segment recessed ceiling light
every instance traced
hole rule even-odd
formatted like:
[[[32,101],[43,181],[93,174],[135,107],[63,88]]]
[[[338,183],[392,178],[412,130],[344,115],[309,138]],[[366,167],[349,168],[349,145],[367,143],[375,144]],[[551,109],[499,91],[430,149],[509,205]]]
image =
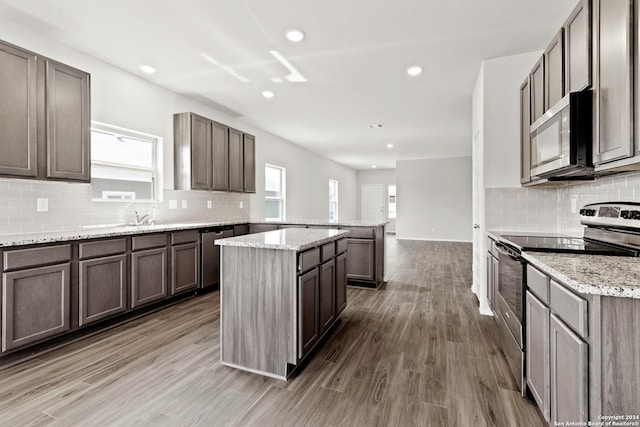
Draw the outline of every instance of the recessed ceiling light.
[[[373,129],[379,129],[383,127],[383,125],[381,124],[370,124],[369,127]]]
[[[156,71],[157,70],[153,67],[149,65],[142,65],[138,68],[144,72],[148,74],[154,74]]]
[[[285,34],[286,38],[291,41],[294,42],[298,42],[302,41],[305,37],[305,33],[301,30],[297,29],[290,29],[285,32]]]
[[[407,69],[407,73],[411,76],[417,76],[421,74],[423,70],[424,69],[420,66],[412,66]]]
[[[266,90],[267,91],[263,91],[262,94],[265,98],[273,98],[275,94],[274,93],[274,92]]]
[[[386,147],[390,149],[391,149],[395,146],[392,144],[387,144]]]
[[[370,166],[374,169],[378,167],[375,165]]]

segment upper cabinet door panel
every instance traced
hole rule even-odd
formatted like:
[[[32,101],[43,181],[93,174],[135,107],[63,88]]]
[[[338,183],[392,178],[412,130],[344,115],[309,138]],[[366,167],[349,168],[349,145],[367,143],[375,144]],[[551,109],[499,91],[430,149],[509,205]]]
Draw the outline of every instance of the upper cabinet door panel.
[[[58,62],[46,60],[46,122],[47,178],[89,182],[90,178],[90,86],[88,74]]]
[[[244,174],[243,167],[243,142],[242,133],[235,129],[229,129],[229,191],[243,192],[244,188],[243,179]]]
[[[592,55],[591,40],[591,17],[590,0],[582,0],[576,7],[564,25],[565,49],[565,93],[580,91],[591,86],[591,66]]]
[[[544,114],[545,109],[544,92],[545,94],[544,85],[544,57],[543,55],[534,66],[531,72],[530,84],[531,98],[531,112],[533,116],[531,120],[532,124]]]
[[[228,190],[228,182],[229,170],[228,166],[229,160],[229,129],[227,126],[214,122],[213,127],[213,190]]]
[[[191,189],[211,190],[212,180],[212,163],[211,159],[212,141],[212,122],[205,118],[191,113]]]
[[[244,176],[243,180],[244,188],[244,192],[249,193],[256,193],[255,176],[255,137],[251,135],[245,134],[243,136],[243,166]]]
[[[594,0],[595,51],[596,55],[595,65],[596,109],[595,114],[594,163],[599,164],[613,160],[631,156],[633,152],[633,145],[631,128],[632,120],[632,11],[633,2],[629,0]]]
[[[527,77],[520,87],[520,119],[521,141],[521,183],[524,184],[531,181],[530,172],[531,163],[530,160],[530,135],[531,113],[530,109],[531,105],[530,86],[528,75]]]
[[[37,123],[36,88],[37,84],[36,75],[36,55],[10,45],[0,42],[0,175],[8,175],[30,177],[37,177],[37,142],[36,135]]]
[[[545,60],[545,112],[564,97],[564,55],[563,30],[561,29],[557,34],[549,45],[544,54]]]

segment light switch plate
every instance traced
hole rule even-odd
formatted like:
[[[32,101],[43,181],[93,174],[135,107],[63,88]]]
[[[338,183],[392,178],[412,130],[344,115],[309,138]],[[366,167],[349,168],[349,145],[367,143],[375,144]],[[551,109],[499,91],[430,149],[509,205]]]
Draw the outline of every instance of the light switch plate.
[[[209,200],[207,202],[207,208],[210,209],[212,208],[212,202],[213,201]]]
[[[169,209],[177,209],[177,200],[169,200]]]
[[[37,211],[40,212],[48,212],[49,210],[48,198],[37,198]]]
[[[239,208],[242,209],[243,207],[243,203],[241,200],[239,203]]]
[[[182,209],[187,209],[187,200],[183,200],[181,201]]]

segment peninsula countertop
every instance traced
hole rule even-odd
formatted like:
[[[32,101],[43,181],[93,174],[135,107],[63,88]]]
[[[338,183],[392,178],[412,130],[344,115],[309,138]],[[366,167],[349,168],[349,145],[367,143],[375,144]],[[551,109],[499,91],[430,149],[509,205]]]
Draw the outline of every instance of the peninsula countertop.
[[[292,228],[264,232],[216,240],[215,244],[222,246],[231,246],[264,249],[272,249],[281,250],[300,251],[320,245],[340,238],[345,237],[349,234],[349,230],[327,229],[314,229]]]

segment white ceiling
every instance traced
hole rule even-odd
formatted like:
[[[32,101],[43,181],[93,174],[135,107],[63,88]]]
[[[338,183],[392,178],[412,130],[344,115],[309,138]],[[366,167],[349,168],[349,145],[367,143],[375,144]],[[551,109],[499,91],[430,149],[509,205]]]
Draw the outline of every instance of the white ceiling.
[[[0,14],[50,37],[180,93],[194,97],[269,132],[355,169],[395,167],[395,160],[471,155],[471,95],[482,60],[543,49],[562,24],[578,0],[140,0],[0,0]],[[307,83],[272,83],[271,78],[287,76],[288,70],[269,53],[272,49],[280,52],[307,78]],[[295,45],[284,38],[285,29],[302,28],[308,37]],[[421,76],[410,78],[405,70],[414,63],[425,67]],[[159,70],[152,76],[143,75],[138,66],[149,63]],[[266,89],[275,92],[274,98],[266,99],[260,94]],[[383,129],[370,129],[369,124],[383,123]],[[389,142],[395,145],[394,149],[385,148]]]

